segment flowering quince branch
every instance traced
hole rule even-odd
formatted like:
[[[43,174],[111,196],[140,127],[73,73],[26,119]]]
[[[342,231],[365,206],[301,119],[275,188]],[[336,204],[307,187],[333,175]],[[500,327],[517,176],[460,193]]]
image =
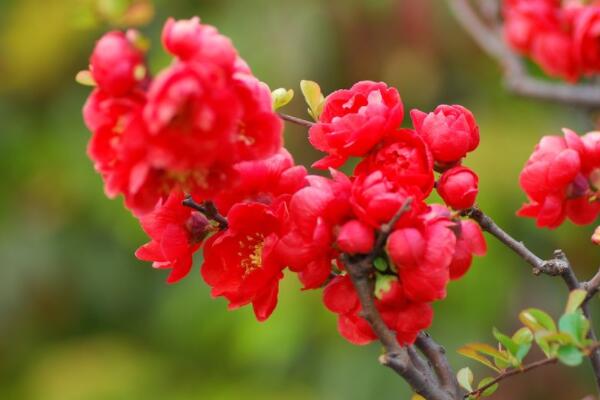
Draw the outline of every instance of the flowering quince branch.
[[[595,84],[581,84],[575,85],[550,82],[534,78],[528,75],[526,68],[521,58],[506,45],[502,39],[502,32],[497,22],[491,26],[485,24],[472,7],[469,0],[448,0],[449,5],[457,20],[462,26],[484,51],[493,58],[503,67],[506,86],[511,91],[522,96],[543,100],[558,102],[570,105],[577,105],[592,108],[600,107],[600,92]],[[560,54],[557,48],[548,47],[546,51]],[[556,74],[561,74],[557,70]]]
[[[190,274],[195,252],[204,252],[200,272],[213,297],[225,297],[231,310],[251,304],[257,321],[265,321],[275,309],[285,269],[295,273],[305,289],[322,290],[324,307],[336,314],[339,334],[353,344],[364,345],[379,340],[386,351],[379,360],[405,379],[416,392],[431,400],[458,400],[463,396],[442,347],[424,332],[433,322],[432,303],[446,298],[448,284],[466,275],[475,256],[484,256],[487,248],[482,229],[489,232],[528,262],[536,273],[562,277],[570,290],[585,287],[587,292],[577,291],[585,316],[589,318],[585,297],[598,292],[600,275],[581,285],[562,251],[546,262],[515,240],[475,207],[479,176],[462,162],[480,143],[479,127],[471,111],[459,105],[440,105],[430,112],[410,110],[411,128],[401,128],[406,113],[398,90],[382,82],[362,81],[324,96],[317,82],[300,81],[300,87],[314,123],[275,111],[293,99],[293,91],[282,88],[272,91],[254,76],[229,39],[196,17],[189,20],[168,20],[163,28],[162,43],[174,62],[154,76],[148,70],[139,31],[108,32],[95,45],[88,70],[78,74],[78,81],[95,86],[83,109],[84,121],[92,133],[87,152],[103,180],[107,197],[123,196],[124,202],[150,239],[134,253],[138,259],[151,262],[154,268],[170,271],[166,282],[175,283]],[[520,216],[535,218],[539,227],[555,228],[567,218],[578,224],[590,224],[600,213],[600,132],[591,132],[582,137],[566,129],[564,137],[543,137],[524,169],[519,180],[530,201],[518,212]],[[309,144],[325,154],[312,167],[330,172],[330,177],[309,174],[283,146],[283,120],[308,128]],[[600,351],[589,354],[596,376],[600,377]],[[339,170],[351,158],[359,161],[348,176]],[[435,189],[445,204],[426,203]],[[581,344],[586,336],[595,341],[595,331],[587,330],[575,339]],[[584,324],[581,314],[567,316]],[[581,358],[581,345],[573,353]]]

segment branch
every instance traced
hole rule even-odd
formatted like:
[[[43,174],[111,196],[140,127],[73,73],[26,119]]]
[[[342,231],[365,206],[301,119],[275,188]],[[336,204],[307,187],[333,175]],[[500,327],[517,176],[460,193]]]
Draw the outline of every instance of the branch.
[[[278,112],[278,115],[282,120],[290,122],[307,128],[311,128],[314,124],[313,122],[296,117],[282,113]]]
[[[529,76],[521,58],[509,49],[502,39],[500,30],[496,27],[490,27],[483,23],[480,17],[473,9],[468,0],[448,0],[450,8],[458,21],[464,29],[488,55],[495,59],[503,68],[504,72],[505,84],[509,90],[519,95],[537,99],[562,103],[570,105],[578,105],[592,108],[600,106],[600,91],[597,86],[589,84],[572,85],[541,80]]]
[[[552,276],[560,276],[563,280],[570,291],[584,287],[576,276],[567,257],[562,250],[555,250],[553,259],[545,261],[538,257],[521,242],[516,240],[502,229],[488,216],[479,209],[475,207],[465,210],[462,214],[476,221],[484,231],[486,231],[494,236],[501,242],[533,267],[533,271],[536,276],[542,273]],[[600,389],[600,349],[594,348],[589,357],[595,377],[597,387]],[[587,319],[591,321],[591,313],[590,315],[588,304],[584,302],[581,307],[583,312]],[[588,336],[589,339],[596,342],[597,337],[592,323]],[[590,281],[595,281],[595,277]],[[600,280],[599,276],[596,280]]]
[[[429,361],[434,369],[439,379],[443,389],[452,394],[460,398],[460,390],[454,373],[445,355],[446,351],[443,347],[433,340],[429,334],[425,332],[421,332],[417,338],[416,345]]]
[[[228,227],[228,221],[224,216],[219,213],[215,205],[212,201],[206,201],[201,204],[194,201],[192,197],[189,195],[183,200],[182,205],[193,209],[200,212],[205,215],[208,219],[213,220],[219,224],[219,230],[226,230]]]
[[[412,347],[402,347],[398,342],[395,333],[386,325],[377,309],[374,298],[374,274],[373,261],[381,252],[395,224],[410,208],[413,198],[408,198],[390,221],[382,226],[379,232],[376,244],[370,254],[353,256],[342,254],[341,258],[347,270],[359,298],[362,310],[361,315],[369,324],[385,349],[385,353],[379,359],[382,364],[392,369],[398,374],[403,377],[416,392],[427,399],[434,400],[450,400],[459,398],[457,384],[448,391],[443,385],[438,383],[424,361]],[[443,358],[448,368],[450,368],[442,352],[438,357]],[[444,378],[444,383],[448,380]]]
[[[469,396],[473,396],[477,398],[487,389],[505,379],[509,377],[521,374],[543,366],[553,364],[558,361],[558,357],[553,357],[534,362],[526,365],[517,369],[513,369],[502,373],[497,376],[493,380],[486,384],[476,390],[466,394],[463,398],[468,398]],[[600,346],[600,343],[595,343],[586,349],[590,353],[590,357]]]
[[[584,302],[584,304],[585,304],[599,292],[600,288],[600,267],[596,273],[589,281],[581,283],[581,287],[588,292],[588,294]]]

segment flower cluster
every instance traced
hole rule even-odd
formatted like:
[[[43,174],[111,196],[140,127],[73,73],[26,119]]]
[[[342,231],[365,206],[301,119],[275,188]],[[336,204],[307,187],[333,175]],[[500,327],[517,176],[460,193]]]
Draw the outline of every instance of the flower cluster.
[[[169,272],[168,282],[177,282],[192,269],[194,253],[203,250],[201,274],[215,296],[226,298],[231,309],[251,304],[258,320],[269,318],[277,303],[279,284],[285,269],[295,272],[305,289],[324,289],[324,305],[338,315],[339,332],[351,342],[363,345],[376,337],[361,313],[361,304],[347,269],[350,261],[370,259],[376,307],[401,344],[410,344],[432,321],[431,302],[445,298],[448,281],[462,277],[470,267],[474,255],[483,255],[487,248],[478,224],[460,219],[461,211],[473,206],[478,192],[478,175],[461,164],[465,156],[479,145],[479,130],[471,111],[457,105],[440,105],[433,112],[411,111],[412,129],[401,128],[405,110],[398,91],[382,83],[363,81],[327,96],[318,107],[311,108],[316,121],[308,131],[311,145],[328,154],[313,167],[328,170],[330,177],[308,174],[304,167],[295,165],[292,157],[282,146],[282,122],[274,110],[270,90],[254,77],[229,40],[197,18],[181,21],[169,20],[163,29],[163,46],[175,57],[171,65],[153,77],[148,73],[138,32],[110,32],[99,40],[91,58],[90,73],[97,85],[84,107],[84,118],[92,134],[88,152],[103,179],[108,196],[120,194],[152,240],[138,249],[135,256]],[[446,206],[425,203],[435,187]],[[357,158],[352,174],[339,171],[352,158]]]
[[[576,224],[583,225],[592,223],[600,213],[600,201],[598,201],[597,192],[600,187],[600,132],[591,132],[581,137],[569,129],[564,129],[564,136],[547,136],[543,137],[526,164],[520,175],[520,184],[530,200],[517,213],[521,216],[535,218],[539,227],[557,228],[567,217]]]
[[[572,0],[565,1],[557,0],[504,0],[504,17],[505,21],[504,30],[505,38],[512,48],[522,54],[530,56],[548,75],[562,78],[571,81],[575,81],[582,77],[600,73],[600,2],[596,1]]]

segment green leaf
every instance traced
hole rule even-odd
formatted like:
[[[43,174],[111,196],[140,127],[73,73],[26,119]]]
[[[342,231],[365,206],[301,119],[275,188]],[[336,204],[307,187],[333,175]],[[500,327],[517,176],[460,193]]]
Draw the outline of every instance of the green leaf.
[[[573,344],[573,338],[569,334],[562,332],[558,332],[560,333],[553,333],[541,336],[541,339],[550,344],[554,343],[559,345],[560,346],[564,345]]]
[[[272,91],[271,95],[272,99],[273,109],[276,110],[288,104],[292,100],[294,96],[294,91],[291,89],[279,88]]]
[[[481,396],[486,397],[488,397],[495,393],[499,386],[497,382],[486,389],[481,393]],[[478,385],[478,389],[480,389],[486,385],[492,382],[494,379],[493,377],[486,377],[481,380]]]
[[[373,263],[375,268],[379,271],[384,272],[388,269],[388,264],[384,257],[379,257],[375,259]]]
[[[494,357],[503,358],[509,360],[506,353],[495,348],[487,344],[481,343],[472,343],[465,346],[468,347],[483,354]]]
[[[503,358],[500,358],[494,357],[494,363],[500,370],[504,370],[512,366],[512,363],[509,361]]]
[[[474,391],[473,390],[472,385],[474,377],[472,372],[470,368],[466,367],[464,367],[458,371],[457,376],[458,383],[459,383],[461,387],[470,392]]]
[[[522,327],[513,334],[512,339],[514,342],[520,345],[523,344],[530,344],[532,343],[534,338],[533,334],[530,329],[526,327]]]
[[[587,296],[587,291],[581,289],[577,289],[570,292],[566,306],[565,310],[565,314],[573,313],[582,305],[584,301]]]
[[[568,346],[563,346],[558,349],[557,356],[560,361],[564,364],[568,366],[577,366],[581,364],[583,360],[583,355],[581,351],[576,347],[572,345],[566,345]]]
[[[457,349],[458,353],[466,357],[473,359],[490,368],[497,372],[501,372],[501,370],[497,367],[488,359],[473,349],[467,346]]]
[[[494,337],[513,355],[515,355],[519,348],[518,344],[515,342],[509,337],[500,332],[497,328],[494,327],[492,332],[493,332]]]
[[[322,111],[325,100],[320,87],[316,82],[307,80],[301,80],[300,87],[306,102],[309,107],[308,111],[312,118],[316,121],[318,120]]]
[[[376,273],[375,287],[374,291],[377,298],[381,300],[385,294],[389,291],[393,282],[397,281],[397,277],[393,275],[387,275]]]
[[[589,321],[584,317],[582,313],[578,312],[573,313],[565,314],[560,318],[559,323],[559,327],[561,332],[566,333],[571,336],[575,344],[581,345],[584,341],[590,327]]]
[[[530,308],[523,311],[519,314],[519,318],[523,324],[527,326],[534,333],[541,330],[546,330],[552,332],[556,332],[556,325],[553,318],[543,311],[535,308]]]
[[[540,332],[535,332],[534,337],[535,341],[543,352],[549,358],[554,356],[556,349],[556,345],[552,345],[545,340],[545,337],[552,334],[547,331],[538,331]]]
[[[75,78],[76,82],[82,85],[87,86],[97,86],[97,85],[90,71],[86,70],[82,70],[77,73]]]

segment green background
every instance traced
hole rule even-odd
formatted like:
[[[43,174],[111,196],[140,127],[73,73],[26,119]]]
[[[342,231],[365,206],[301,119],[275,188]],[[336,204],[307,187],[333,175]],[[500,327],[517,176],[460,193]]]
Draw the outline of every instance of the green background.
[[[93,26],[82,22],[81,9],[98,0],[1,0],[0,13],[0,399],[88,400],[139,399],[408,399],[411,393],[397,376],[377,364],[378,346],[355,347],[337,336],[335,318],[322,307],[319,291],[303,292],[293,275],[283,281],[279,304],[273,316],[265,323],[256,322],[249,308],[227,313],[225,301],[211,299],[197,269],[179,284],[166,285],[166,275],[135,259],[132,252],[147,239],[120,200],[108,200],[85,152],[89,133],[82,123],[81,108],[90,89],[74,83],[75,72],[84,69],[95,40],[110,27],[105,21]],[[407,109],[418,107],[427,111],[441,103],[459,103],[473,110],[481,127],[481,147],[465,161],[480,175],[480,206],[509,231],[546,257],[558,246],[568,252],[580,277],[592,276],[600,261],[599,250],[588,242],[594,226],[576,227],[568,223],[556,231],[536,230],[533,221],[514,217],[524,198],[518,187],[518,173],[536,143],[543,134],[558,134],[564,125],[583,133],[593,127],[585,111],[516,98],[503,90],[499,67],[486,57],[458,27],[441,0],[332,0],[236,0],[156,0],[154,19],[140,30],[151,39],[150,64],[155,72],[170,62],[160,47],[160,30],[166,17],[188,18],[196,14],[231,38],[258,77],[273,87],[297,88],[301,78],[318,81],[326,93],[362,79],[382,80],[399,88]],[[487,257],[476,260],[468,276],[450,284],[448,299],[436,304],[432,334],[445,346],[456,370],[469,364],[480,379],[488,373],[455,353],[460,344],[477,341],[492,342],[491,327],[511,332],[517,327],[517,311],[535,305],[559,315],[567,292],[560,280],[533,276],[526,264],[491,240]],[[573,370],[555,365],[503,383],[497,399],[579,399],[594,389],[588,365]],[[299,163],[309,164],[320,156],[307,146],[305,129],[287,126],[285,142]],[[307,117],[299,96],[285,112]]]

